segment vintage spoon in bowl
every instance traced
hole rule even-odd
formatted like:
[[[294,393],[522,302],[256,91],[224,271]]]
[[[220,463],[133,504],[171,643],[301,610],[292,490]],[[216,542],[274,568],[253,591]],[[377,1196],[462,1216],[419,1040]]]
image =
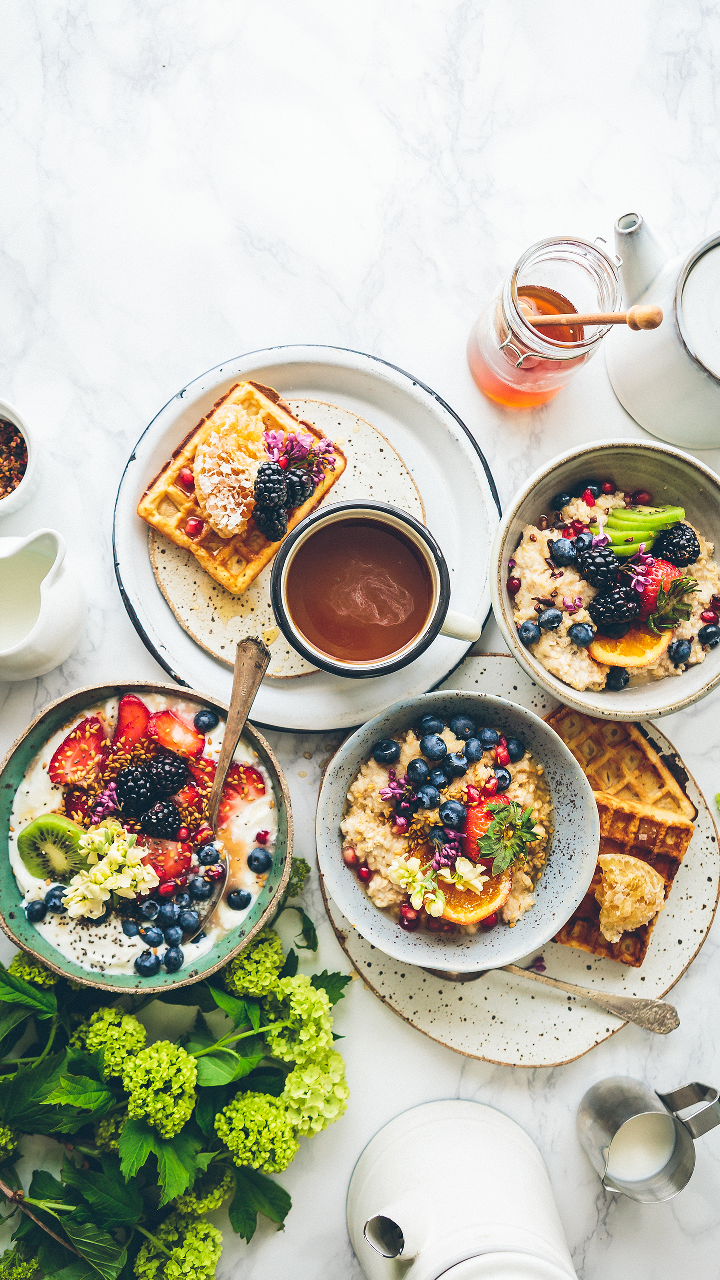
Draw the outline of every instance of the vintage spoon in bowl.
[[[237,644],[232,691],[220,753],[208,801],[208,812],[207,825],[216,833],[219,808],[226,776],[255,697],[271,658],[270,649],[260,640],[251,636]],[[213,893],[207,901],[197,929],[183,937],[183,944],[190,943],[208,926],[223,895],[229,870],[228,858],[216,864],[224,872],[214,883]]]

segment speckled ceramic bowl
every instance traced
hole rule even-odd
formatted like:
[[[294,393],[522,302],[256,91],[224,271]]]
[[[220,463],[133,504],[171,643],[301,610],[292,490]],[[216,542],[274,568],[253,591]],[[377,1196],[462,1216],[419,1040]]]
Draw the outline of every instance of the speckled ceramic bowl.
[[[0,499],[0,517],[16,512],[35,494],[38,484],[37,461],[37,449],[33,436],[27,423],[18,410],[8,402],[0,400],[0,417],[13,423],[21,433],[25,441],[27,449],[27,463],[25,473],[16,488]]]
[[[397,703],[353,733],[342,745],[327,766],[318,801],[316,835],[319,866],[326,889],[351,925],[379,950],[400,961],[438,971],[466,973],[508,965],[547,943],[581,902],[594,873],[599,845],[599,820],[592,790],[578,763],[552,729],[533,713],[502,698],[462,691],[440,691]],[[535,890],[536,903],[513,928],[503,925],[471,935],[403,931],[390,915],[377,909],[343,861],[340,826],[350,785],[378,739],[397,737],[430,712],[448,720],[455,715],[466,713],[477,722],[521,739],[544,769],[554,808],[554,831],[549,844],[546,868]]]
[[[153,978],[141,978],[135,973],[105,975],[87,970],[62,956],[26,918],[22,906],[22,897],[10,865],[8,847],[9,826],[15,794],[28,767],[49,737],[75,716],[99,702],[128,693],[143,694],[157,693],[180,697],[201,707],[213,707],[225,717],[228,708],[217,700],[171,685],[152,683],[126,683],[85,688],[51,704],[34,721],[10,749],[0,768],[0,926],[15,944],[60,974],[91,986],[119,992],[160,993],[166,988],[183,986],[208,976],[236,955],[262,927],[272,919],[276,900],[286,885],[290,869],[293,830],[289,792],[279,765],[264,737],[248,721],[242,736],[252,744],[271,779],[278,816],[278,830],[272,866],[260,895],[238,927],[229,932],[192,966],[171,974],[162,971]]]
[[[691,456],[660,442],[621,439],[597,442],[556,456],[533,474],[508,507],[497,532],[491,555],[490,581],[493,609],[499,626],[512,654],[532,679],[563,703],[591,716],[619,720],[655,719],[680,710],[703,698],[720,683],[720,647],[708,652],[704,661],[681,673],[646,685],[617,691],[577,691],[549,672],[519,641],[513,615],[512,598],[507,594],[508,561],[519,544],[524,527],[548,511],[555,493],[571,490],[582,478],[611,478],[622,491],[649,490],[655,502],[683,506],[688,519],[714,546],[720,556],[720,479],[712,470]]]

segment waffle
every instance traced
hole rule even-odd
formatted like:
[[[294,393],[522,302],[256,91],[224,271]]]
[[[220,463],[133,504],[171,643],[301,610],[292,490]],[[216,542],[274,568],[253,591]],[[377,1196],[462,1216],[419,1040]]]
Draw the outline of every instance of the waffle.
[[[547,717],[547,721],[562,738],[582,767],[594,791],[636,804],[645,805],[691,820],[696,816],[694,807],[653,747],[634,724],[594,719],[569,708],[561,707]]]
[[[298,420],[274,390],[252,382],[235,383],[214,405],[210,412],[194,427],[144,493],[137,510],[141,518],[176,545],[190,551],[209,575],[235,596],[243,593],[277,552],[281,542],[271,543],[258,531],[252,519],[244,532],[227,539],[221,538],[205,521],[194,494],[189,494],[177,481],[182,468],[192,468],[197,448],[213,430],[213,413],[223,405],[240,404],[249,414],[260,416],[265,430],[275,430],[287,434],[297,431],[299,427],[319,439],[322,434],[308,422]],[[347,459],[335,444],[335,470],[325,472],[323,479],[305,503],[288,514],[288,532],[292,529],[319,504],[345,469]],[[204,527],[200,535],[192,540],[184,531],[187,520],[192,517],[202,520]]]
[[[648,863],[663,877],[666,901],[674,879],[695,831],[692,822],[681,816],[600,793],[594,793],[600,819],[600,854],[629,854]],[[595,897],[595,889],[602,876],[598,865],[588,892],[570,919],[552,940],[556,942],[634,967],[639,967],[643,962],[658,915],[638,929],[624,933],[616,944],[609,942],[599,930],[600,906]]]

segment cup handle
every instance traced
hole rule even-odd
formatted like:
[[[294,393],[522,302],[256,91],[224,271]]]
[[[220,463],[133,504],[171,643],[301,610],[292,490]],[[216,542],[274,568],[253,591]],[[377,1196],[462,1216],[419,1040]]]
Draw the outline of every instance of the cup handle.
[[[670,1112],[674,1114],[698,1103],[702,1102],[707,1104],[690,1118],[680,1121],[695,1140],[720,1124],[720,1104],[718,1090],[697,1082],[694,1082],[665,1094],[658,1093],[657,1095]]]
[[[440,630],[440,634],[472,643],[478,640],[481,634],[482,626],[474,619],[460,613],[448,611],[443,624]]]

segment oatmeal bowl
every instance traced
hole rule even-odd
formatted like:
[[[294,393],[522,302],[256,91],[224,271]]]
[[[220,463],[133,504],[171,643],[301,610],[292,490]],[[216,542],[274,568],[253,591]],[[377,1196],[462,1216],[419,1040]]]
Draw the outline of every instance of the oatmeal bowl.
[[[537,470],[506,510],[492,551],[491,586],[494,614],[511,651],[530,676],[552,695],[577,710],[599,718],[627,720],[662,717],[700,700],[720,683],[720,479],[706,465],[666,444],[636,440],[607,440],[562,454]]]
[[[10,749],[0,769],[0,926],[15,944],[64,977],[83,984],[121,992],[154,993],[208,976],[231,958],[272,918],[290,873],[292,822],[288,791],[277,761],[264,739],[249,722],[243,730],[224,784],[215,833],[207,824],[207,804],[225,727],[226,707],[212,699],[170,685],[133,683],[85,688],[48,706]],[[218,880],[224,884],[213,913]]]
[[[599,822],[591,788],[577,762],[553,730],[534,714],[502,698],[462,691],[439,691],[399,702],[352,734],[330,760],[319,794],[316,829],[318,861],[323,884],[352,927],[381,951],[402,962],[444,972],[471,973],[512,963],[548,942],[580,903],[594,872],[599,842]]]

